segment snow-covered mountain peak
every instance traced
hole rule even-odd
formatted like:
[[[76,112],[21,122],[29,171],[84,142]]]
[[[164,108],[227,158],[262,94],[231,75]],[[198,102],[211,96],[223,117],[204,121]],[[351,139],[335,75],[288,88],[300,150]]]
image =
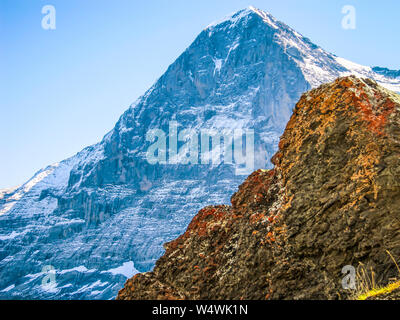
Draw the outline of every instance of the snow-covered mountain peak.
[[[214,28],[224,28],[228,27],[231,28],[235,26],[240,22],[247,21],[248,17],[255,16],[261,17],[260,21],[262,21],[268,24],[275,29],[278,29],[278,26],[276,24],[277,20],[273,16],[267,12],[263,11],[252,6],[235,12],[231,14],[220,20],[214,22],[208,25],[204,30],[211,30]]]
[[[234,13],[217,22],[210,24],[205,30],[210,37],[217,33],[223,32],[228,34],[234,32],[231,30],[246,30],[256,27],[263,30],[264,33],[270,35],[267,40],[272,41],[279,45],[287,56],[299,66],[303,72],[305,78],[312,88],[333,80],[338,77],[350,75],[372,78],[380,84],[388,89],[395,91],[400,92],[400,71],[386,69],[377,67],[373,68],[355,63],[343,58],[337,56],[312,43],[309,39],[287,25],[273,17],[270,13],[251,6]],[[258,32],[258,37],[254,38],[255,41],[266,41]],[[230,46],[237,48],[239,41],[237,41]],[[220,69],[220,63],[217,68]]]
[[[278,24],[278,20],[273,16],[269,13],[265,11],[258,9],[252,6],[250,6],[249,5],[248,10],[255,13],[261,17],[263,21],[273,28],[275,29],[279,29]]]

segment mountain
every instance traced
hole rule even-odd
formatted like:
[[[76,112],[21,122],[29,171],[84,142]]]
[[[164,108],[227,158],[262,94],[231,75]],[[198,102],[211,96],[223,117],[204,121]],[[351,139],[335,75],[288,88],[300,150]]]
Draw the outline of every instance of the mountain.
[[[354,284],[361,286],[363,279],[375,279],[376,287],[387,284],[391,279],[400,277],[399,271],[392,257],[400,257],[400,96],[379,86],[376,82],[351,76],[342,78],[305,93],[297,104],[279,144],[279,150],[273,158],[274,168],[270,170],[259,170],[248,177],[231,199],[232,205],[206,207],[195,216],[184,234],[175,240],[166,244],[166,252],[157,262],[153,272],[135,275],[119,293],[118,299],[196,299],[200,300],[281,299],[336,299],[350,298],[355,292],[342,287],[343,279],[352,267],[359,272]],[[371,278],[362,278],[362,270]],[[400,283],[396,283],[392,288],[398,288]]]
[[[144,95],[131,105],[101,142],[85,149],[73,157],[39,171],[30,181],[15,189],[0,192],[0,299],[34,298],[57,299],[110,299],[115,297],[125,281],[135,273],[150,270],[164,251],[162,245],[182,233],[197,211],[206,205],[229,203],[229,196],[252,170],[271,167],[270,159],[277,149],[279,139],[301,94],[310,89],[341,76],[352,74],[371,78],[390,89],[400,92],[400,79],[389,77],[330,54],[266,12],[250,7],[206,27],[185,51]],[[234,142],[235,150],[234,161],[229,161],[229,150],[224,147],[224,158],[206,148],[212,135],[219,142],[218,134],[223,135],[225,147],[230,139]],[[53,275],[54,286],[43,286],[43,281],[48,279]],[[201,143],[203,132],[210,133]]]
[[[400,78],[400,70],[391,70],[387,68],[377,67],[373,67],[372,69],[374,72],[384,76],[388,78]]]

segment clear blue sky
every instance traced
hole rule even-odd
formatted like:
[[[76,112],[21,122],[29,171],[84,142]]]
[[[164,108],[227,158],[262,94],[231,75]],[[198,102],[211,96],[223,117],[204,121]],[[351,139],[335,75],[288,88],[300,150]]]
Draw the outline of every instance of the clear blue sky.
[[[23,183],[39,169],[73,155],[84,147],[97,142],[111,129],[125,109],[149,88],[153,83],[208,24],[238,10],[252,5],[269,12],[327,50],[350,60],[366,65],[376,65],[400,69],[399,52],[400,4],[398,0],[373,1],[369,0],[255,0],[251,1],[241,0],[109,0],[0,0],[0,188],[9,187]],[[341,8],[346,4],[354,5],[357,10],[357,30],[342,30],[341,25]],[[41,8],[49,3],[56,8],[56,30],[43,30],[41,26],[42,15]]]

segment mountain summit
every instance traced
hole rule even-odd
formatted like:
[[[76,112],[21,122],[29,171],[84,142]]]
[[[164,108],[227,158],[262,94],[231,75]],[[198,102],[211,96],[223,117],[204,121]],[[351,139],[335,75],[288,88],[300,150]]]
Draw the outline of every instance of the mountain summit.
[[[270,159],[277,149],[279,139],[297,101],[304,92],[343,75],[353,74],[374,79],[380,84],[396,91],[400,91],[400,79],[386,76],[328,53],[286,25],[261,10],[250,8],[240,11],[219,22],[208,26],[145,94],[129,107],[112,130],[97,144],[86,148],[73,157],[39,171],[25,184],[13,190],[0,191],[0,298],[33,298],[106,299],[113,298],[126,280],[138,271],[149,271],[164,251],[162,245],[181,234],[197,211],[206,205],[230,203],[228,195],[234,192],[243,179],[255,169],[271,167]],[[235,137],[234,141],[245,148],[253,148],[254,162],[238,168],[238,163],[216,159],[202,162],[211,154],[204,144],[195,144],[198,153],[188,158],[184,143],[189,135],[191,142],[200,141],[203,131],[229,136],[232,132],[248,133],[246,140]],[[49,289],[42,282],[51,268],[55,274],[54,287]],[[156,142],[162,147],[154,154],[158,161],[149,160],[149,151]],[[237,153],[234,160],[243,158],[243,154]]]

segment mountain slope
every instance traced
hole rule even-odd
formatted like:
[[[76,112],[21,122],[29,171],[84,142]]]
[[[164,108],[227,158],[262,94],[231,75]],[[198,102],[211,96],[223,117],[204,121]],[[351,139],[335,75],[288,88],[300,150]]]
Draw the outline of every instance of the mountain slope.
[[[126,279],[138,271],[149,271],[163,252],[162,244],[181,234],[195,213],[204,205],[229,202],[228,196],[254,169],[271,167],[269,160],[276,151],[279,139],[296,103],[303,92],[342,75],[353,73],[373,78],[387,87],[400,92],[400,80],[373,72],[371,68],[356,65],[328,53],[267,13],[249,7],[207,27],[154,85],[123,114],[113,130],[106,135],[100,143],[87,148],[73,157],[40,171],[28,182],[15,190],[0,193],[0,298],[64,298],[68,299],[113,298]],[[254,130],[254,163],[238,173],[237,163],[191,164],[174,164],[168,155],[168,164],[150,164],[146,156],[151,143],[145,138],[151,128],[168,132],[173,121],[177,122],[179,131],[190,129],[197,133],[205,129],[221,132],[237,129]],[[42,281],[45,275],[41,270],[49,264],[56,269],[57,290],[43,291]]]
[[[397,79],[395,78],[400,78],[400,70],[391,70],[387,68],[377,67],[372,68],[372,69],[375,73],[380,74],[388,78],[392,78]]]
[[[374,270],[377,285],[385,284],[391,279],[400,275],[387,250],[395,257],[400,257],[400,221],[399,217],[400,191],[400,96],[384,89],[371,80],[345,77],[305,93],[299,101],[279,143],[279,150],[272,159],[275,166],[272,170],[259,170],[248,177],[231,199],[232,206],[205,207],[195,216],[184,234],[177,239],[166,244],[166,253],[157,262],[154,271],[137,275],[128,281],[118,295],[119,299],[335,299],[350,297],[352,292],[342,287],[343,267],[364,265],[366,270]]]

